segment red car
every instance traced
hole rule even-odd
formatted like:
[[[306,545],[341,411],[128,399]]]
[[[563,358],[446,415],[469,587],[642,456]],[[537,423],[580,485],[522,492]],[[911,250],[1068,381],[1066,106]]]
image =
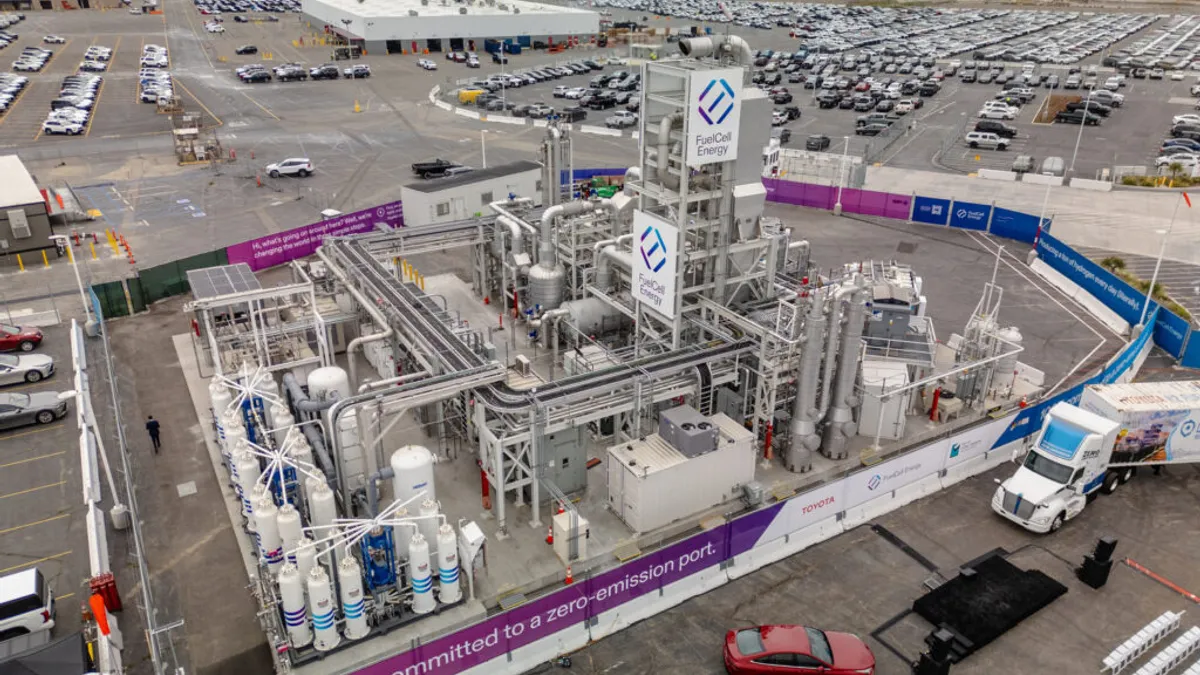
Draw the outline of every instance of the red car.
[[[0,324],[0,351],[12,351],[19,350],[25,352],[32,351],[43,339],[43,333],[38,328]]]
[[[724,649],[726,671],[732,675],[806,674],[837,675],[875,675],[875,658],[868,646],[856,636],[847,633],[825,632],[814,628],[791,625],[771,625],[729,631]]]

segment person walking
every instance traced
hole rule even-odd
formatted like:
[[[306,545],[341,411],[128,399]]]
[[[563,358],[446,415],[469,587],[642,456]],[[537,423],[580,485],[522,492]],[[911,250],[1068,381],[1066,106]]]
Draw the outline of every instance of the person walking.
[[[148,420],[145,426],[148,433],[152,441],[154,453],[157,454],[160,447],[160,423],[152,416],[148,416]]]

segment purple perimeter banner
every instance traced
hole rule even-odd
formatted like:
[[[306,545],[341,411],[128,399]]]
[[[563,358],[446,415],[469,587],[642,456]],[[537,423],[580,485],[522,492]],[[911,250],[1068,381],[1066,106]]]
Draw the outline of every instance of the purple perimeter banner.
[[[403,226],[403,209],[400,200],[390,203],[340,216],[231,246],[227,250],[229,264],[246,263],[255,271],[284,263],[313,254],[320,245],[324,237],[357,234],[370,231],[376,223],[382,222],[392,227]]]
[[[359,671],[355,675],[449,675],[486,662],[602,613],[718,564],[731,556],[728,544],[729,525],[722,525],[590,579],[580,582],[413,650],[393,656]]]

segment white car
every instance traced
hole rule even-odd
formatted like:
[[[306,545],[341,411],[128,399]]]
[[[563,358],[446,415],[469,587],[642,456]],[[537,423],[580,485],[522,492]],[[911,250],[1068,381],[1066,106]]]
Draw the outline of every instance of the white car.
[[[1200,155],[1187,153],[1156,157],[1156,167],[1164,167],[1177,162],[1186,168],[1193,168],[1200,164]]]
[[[20,60],[13,62],[12,66],[15,71],[32,72],[40,71],[45,64],[45,60],[39,60],[35,61],[27,60]]]
[[[74,123],[82,124],[86,123],[90,116],[88,112],[74,108],[61,108],[51,112],[46,120],[57,120]]]
[[[983,119],[1004,120],[1014,120],[1017,114],[1010,108],[984,108],[979,111],[978,117]]]
[[[911,101],[903,100],[895,104],[893,111],[894,113],[903,115],[911,112],[914,110],[914,106]]]
[[[47,44],[65,44],[66,39],[60,36],[54,35],[48,35],[43,38],[43,42]]]
[[[0,385],[31,383],[38,382],[52,375],[54,371],[54,361],[51,356],[44,354],[22,354],[18,355],[0,354]]]
[[[78,135],[83,132],[83,124],[76,122],[68,121],[56,118],[51,118],[44,121],[42,128],[43,133],[50,134]]]
[[[1194,114],[1190,113],[1173,116],[1172,125],[1185,124],[1200,124],[1200,114]]]
[[[434,61],[427,59],[420,59],[417,63],[420,68],[427,70],[437,70],[437,65]]]
[[[572,88],[565,85],[557,85],[553,90],[551,95],[555,98],[561,98],[566,97],[567,92]]]
[[[576,87],[571,89],[570,89],[564,94],[564,98],[573,100],[577,100],[583,97],[587,89],[580,87]]]
[[[313,172],[313,166],[310,160],[306,158],[290,158],[277,163],[267,165],[266,170],[271,177],[276,178],[282,175],[295,175],[301,177],[305,177],[309,175]]]
[[[205,24],[206,31],[210,33],[225,33],[225,28],[220,24],[210,24]]]
[[[786,124],[789,120],[788,115],[782,111],[777,110],[772,112],[772,126],[780,126]]]
[[[91,72],[103,72],[107,70],[107,63],[100,61],[86,60],[80,63],[79,69],[80,71]]]
[[[1176,70],[1171,72],[1170,79],[1173,81],[1182,81],[1186,75],[1182,72],[1184,71]]]

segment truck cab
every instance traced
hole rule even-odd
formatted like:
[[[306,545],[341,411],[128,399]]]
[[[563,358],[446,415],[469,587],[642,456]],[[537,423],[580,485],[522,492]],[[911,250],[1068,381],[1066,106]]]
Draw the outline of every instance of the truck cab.
[[[1110,472],[1109,465],[1120,427],[1118,423],[1066,403],[1058,403],[1048,411],[1043,426],[1015,474],[999,485],[992,499],[992,507],[997,513],[1031,531],[1042,533],[1055,531],[1082,511],[1091,495],[1100,490],[1111,492],[1132,474],[1132,468]]]

